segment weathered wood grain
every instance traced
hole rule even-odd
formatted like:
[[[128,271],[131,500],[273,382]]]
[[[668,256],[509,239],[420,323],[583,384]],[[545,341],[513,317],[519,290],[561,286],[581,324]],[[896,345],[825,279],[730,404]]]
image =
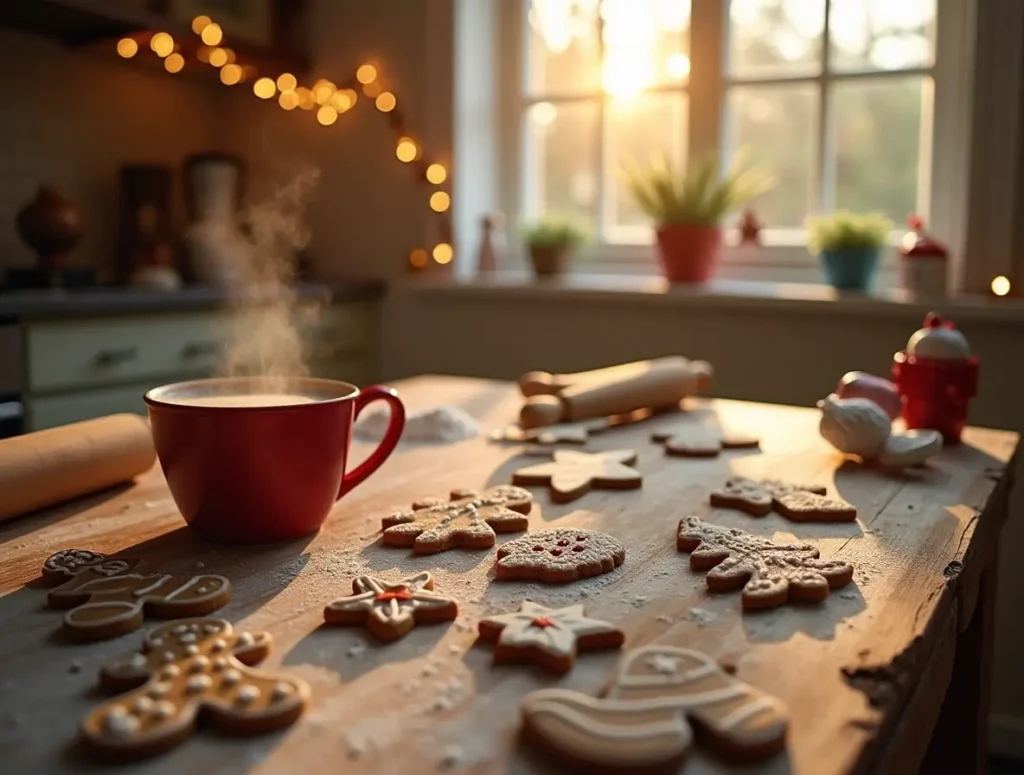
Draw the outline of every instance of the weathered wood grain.
[[[971,428],[962,447],[944,451],[931,467],[896,478],[841,460],[817,435],[815,410],[722,401],[693,404],[694,413],[717,413],[725,425],[760,435],[761,451],[740,450],[701,460],[670,458],[650,437],[654,429],[679,425],[680,416],[668,416],[610,430],[590,440],[587,449],[636,449],[644,481],[641,491],[593,492],[569,504],[555,505],[539,487],[531,527],[576,526],[610,531],[627,545],[626,563],[613,573],[565,587],[493,581],[494,552],[453,551],[426,557],[379,545],[380,517],[396,506],[456,488],[504,484],[524,461],[515,448],[476,439],[452,445],[406,445],[373,477],[339,504],[323,530],[314,538],[270,547],[217,547],[196,539],[184,528],[157,470],[135,486],[0,526],[0,769],[7,773],[93,771],[72,745],[80,718],[99,698],[93,689],[101,661],[136,647],[140,634],[89,646],[69,646],[55,638],[60,614],[43,608],[46,594],[33,582],[46,555],[60,548],[75,547],[141,556],[169,572],[222,573],[234,582],[234,598],[222,613],[240,629],[269,629],[277,644],[268,665],[284,664],[313,685],[313,705],[295,728],[266,738],[231,740],[202,732],[169,755],[118,771],[125,773],[423,773],[448,770],[471,773],[559,772],[517,741],[519,700],[528,690],[555,684],[597,693],[616,662],[617,654],[588,654],[561,680],[521,665],[491,666],[491,649],[474,645],[481,616],[514,609],[524,597],[549,606],[585,602],[591,615],[620,624],[627,634],[626,649],[657,641],[700,649],[737,668],[740,678],[788,702],[792,718],[788,752],[750,771],[765,773],[905,772],[906,763],[921,762],[950,676],[956,633],[967,628],[1004,519],[1009,467],[1019,439],[1012,433]],[[702,574],[691,573],[674,543],[676,522],[687,514],[783,540],[798,538],[855,564],[855,582],[820,605],[741,615],[739,594],[708,595]],[[375,645],[361,629],[320,629],[323,604],[349,591],[353,575],[366,571],[389,578],[431,569],[439,589],[460,599],[461,617],[451,625],[422,626],[396,644]],[[859,508],[858,522],[838,525],[794,524],[775,514],[759,519],[707,506],[707,493],[731,474],[821,483]],[[425,376],[397,385],[411,409],[454,403],[481,421],[485,432],[514,419],[521,400],[511,384]],[[725,773],[730,767],[698,750],[685,767],[687,773]]]

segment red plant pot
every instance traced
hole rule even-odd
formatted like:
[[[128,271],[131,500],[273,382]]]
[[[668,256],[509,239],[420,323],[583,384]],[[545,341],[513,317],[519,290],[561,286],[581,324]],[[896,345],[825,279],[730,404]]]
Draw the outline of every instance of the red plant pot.
[[[708,281],[712,275],[721,247],[721,231],[717,226],[694,224],[677,224],[658,228],[656,232],[659,257],[664,275],[670,283],[703,283]]]

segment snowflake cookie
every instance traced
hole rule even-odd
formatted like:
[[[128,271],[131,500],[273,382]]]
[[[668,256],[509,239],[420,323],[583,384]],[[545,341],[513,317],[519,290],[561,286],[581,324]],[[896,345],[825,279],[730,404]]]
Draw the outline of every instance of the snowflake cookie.
[[[528,693],[522,702],[525,731],[550,751],[564,758],[574,771],[661,771],[669,765],[677,765],[693,747],[695,727],[704,733],[697,740],[729,760],[744,761],[764,759],[783,750],[788,721],[784,704],[729,674],[711,658],[699,652],[671,646],[653,645],[632,651],[622,659],[610,688],[601,699],[566,688],[547,688]]]
[[[770,540],[738,529],[714,526],[692,516],[680,521],[677,536],[677,549],[690,553],[690,568],[696,571],[708,571],[706,578],[708,589],[715,593],[742,589],[742,606],[747,609],[762,609],[780,607],[789,601],[820,602],[825,600],[831,590],[848,584],[853,578],[853,566],[845,561],[819,559],[819,550],[808,544],[778,544]]]
[[[536,531],[503,544],[498,550],[496,573],[497,579],[508,580],[519,579],[540,581],[550,583],[568,583],[576,580],[609,572],[621,565],[625,558],[625,548],[617,539],[605,533],[584,529],[559,528]]]
[[[383,543],[389,546],[405,547],[412,546],[415,554],[433,554],[455,547],[477,549],[486,549],[494,546],[497,532],[502,533],[524,531],[528,526],[527,515],[532,507],[532,494],[527,490],[515,486],[501,485],[480,493],[470,490],[454,490],[448,501],[437,498],[429,498],[414,503],[411,509],[396,511],[382,519]]]
[[[454,620],[458,614],[457,602],[452,598],[434,592],[433,576],[428,572],[423,572],[395,583],[389,583],[370,576],[359,576],[353,580],[353,594],[330,603],[323,609],[326,624],[346,626],[365,625],[371,634],[380,640],[389,642],[401,639],[417,624],[435,623]]]
[[[303,713],[310,691],[302,680],[279,673],[261,671],[250,667],[266,658],[272,641],[268,633],[234,633],[226,620],[202,617],[164,624],[147,634],[141,652],[129,655],[102,668],[101,687],[117,691],[134,690],[105,702],[86,716],[82,725],[82,737],[90,749],[108,758],[133,759],[164,752],[178,745],[193,732],[200,714],[214,726],[236,734],[260,734],[290,725]]]
[[[551,609],[529,601],[523,601],[518,612],[489,617],[480,621],[479,632],[482,639],[495,644],[495,661],[534,661],[552,672],[564,673],[572,669],[578,651],[619,648],[624,640],[623,632],[611,624],[584,616],[584,605],[577,605],[556,609]]]

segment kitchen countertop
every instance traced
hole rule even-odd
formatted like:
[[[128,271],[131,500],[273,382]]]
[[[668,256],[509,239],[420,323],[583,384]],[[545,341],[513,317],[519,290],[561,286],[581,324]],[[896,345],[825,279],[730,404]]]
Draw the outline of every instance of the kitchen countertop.
[[[223,306],[229,301],[225,289],[209,286],[189,286],[176,291],[164,291],[123,287],[102,287],[67,290],[24,290],[0,291],[0,320],[9,319],[71,317],[140,312],[155,312],[209,309]],[[305,283],[294,286],[299,298],[308,300],[321,299],[334,302],[367,300],[378,298],[384,294],[385,284],[380,280],[359,279],[354,280],[319,283]]]

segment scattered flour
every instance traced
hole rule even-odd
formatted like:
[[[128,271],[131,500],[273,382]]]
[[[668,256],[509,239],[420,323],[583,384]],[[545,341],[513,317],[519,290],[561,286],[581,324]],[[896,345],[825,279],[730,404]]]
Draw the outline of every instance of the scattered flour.
[[[347,651],[347,656],[351,658],[355,658],[360,656],[364,653],[366,649],[365,645],[360,643],[355,643],[348,647]]]
[[[686,617],[689,621],[693,621],[697,623],[698,627],[703,627],[717,619],[714,613],[698,607],[694,607],[689,610]]]
[[[426,664],[422,669],[420,674],[424,677],[430,677],[435,675],[438,673],[438,669],[436,665],[432,664]]]
[[[438,768],[445,771],[457,768],[462,762],[464,756],[464,752],[460,745],[447,745],[442,754],[438,762]]]
[[[405,428],[402,437],[402,441],[438,443],[452,443],[475,437],[480,433],[478,423],[461,409],[455,406],[445,405],[428,410],[411,413],[406,416]],[[356,423],[354,433],[358,438],[368,441],[376,441],[382,439],[391,418],[386,410],[377,410],[367,414]]]
[[[657,622],[667,623],[672,623],[672,618],[666,615],[661,615],[657,617]]]
[[[853,600],[857,599],[856,593],[850,592],[841,592],[838,596],[842,599],[849,600]]]
[[[81,660],[77,659],[71,659],[68,669],[69,673],[77,673],[81,672],[82,668],[82,664]]]

